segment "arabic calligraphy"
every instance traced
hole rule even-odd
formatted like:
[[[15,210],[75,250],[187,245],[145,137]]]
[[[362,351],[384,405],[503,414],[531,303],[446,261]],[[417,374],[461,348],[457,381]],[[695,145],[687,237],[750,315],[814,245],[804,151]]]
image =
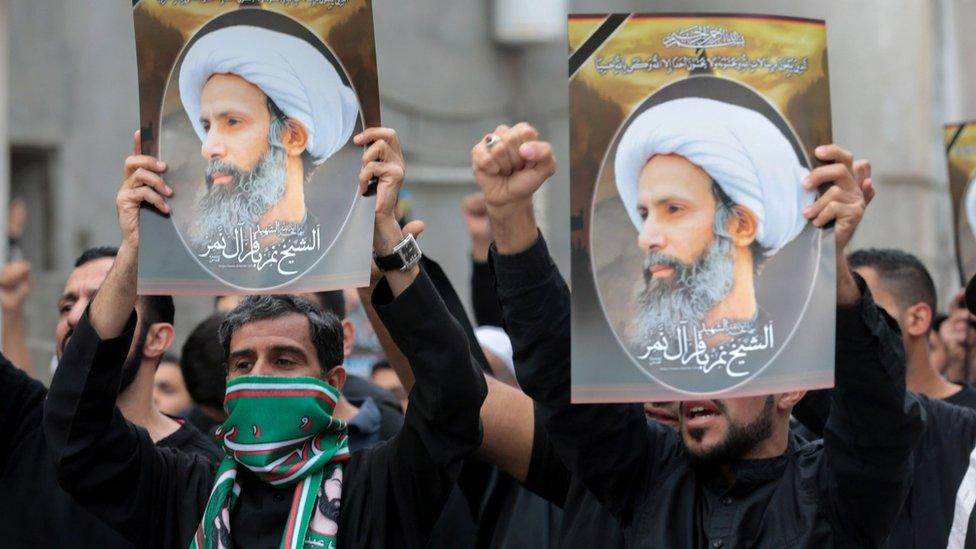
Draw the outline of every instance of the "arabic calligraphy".
[[[230,263],[236,267],[251,267],[259,271],[273,266],[282,276],[290,276],[298,273],[298,265],[308,262],[301,260],[310,252],[317,252],[321,250],[321,230],[318,224],[308,231],[305,227],[277,222],[266,228],[253,228],[240,225],[234,229],[234,234],[229,238],[221,232],[197,257],[206,259],[211,263]],[[275,243],[263,246],[260,242],[270,237],[279,237]]]
[[[299,6],[303,4],[307,4],[313,6],[344,7],[349,0],[263,0],[263,4],[271,4],[278,3],[284,6]],[[184,6],[195,2],[203,4],[212,3],[222,6],[231,3],[243,4],[250,0],[156,0],[160,6],[164,6],[168,4],[174,6]]]
[[[741,33],[715,26],[707,25],[696,25],[682,30],[668,33],[663,40],[664,45],[669,48],[682,47],[701,49],[715,47],[736,46],[740,47],[745,46],[745,39]]]
[[[659,327],[658,332],[651,342],[644,346],[643,353],[636,358],[653,366],[667,366],[667,369],[696,369],[706,375],[714,371],[724,371],[729,377],[736,378],[751,374],[747,360],[751,353],[773,349],[775,345],[773,321],[766,322],[761,329],[753,324],[723,320],[722,323],[709,327],[702,326],[690,327],[685,322],[675,327],[673,335],[668,334],[664,326]],[[732,338],[727,342],[714,347],[709,347],[705,340],[722,335]]]
[[[689,55],[663,57],[656,53],[647,58],[635,57],[628,63],[619,54],[609,58],[597,57],[594,62],[598,74],[626,75],[641,71],[648,72],[663,70],[670,74],[678,70],[701,70],[710,69],[750,73],[765,71],[771,74],[781,73],[788,77],[800,75],[807,71],[809,64],[808,58],[784,57],[751,57],[745,54],[734,56],[714,56],[710,57]]]

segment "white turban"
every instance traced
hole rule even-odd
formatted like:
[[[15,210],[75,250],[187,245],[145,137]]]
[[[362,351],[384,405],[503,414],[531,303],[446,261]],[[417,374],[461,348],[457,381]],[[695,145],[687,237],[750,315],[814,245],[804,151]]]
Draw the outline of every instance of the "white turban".
[[[643,223],[637,210],[638,183],[641,171],[652,157],[659,154],[673,154],[682,156],[705,171],[736,204],[746,207],[758,218],[757,242],[771,255],[793,240],[803,229],[807,221],[802,214],[801,209],[814,201],[816,193],[802,189],[802,180],[809,173],[782,132],[765,117],[753,110],[710,99],[698,98],[682,98],[664,102],[641,113],[630,125],[620,140],[615,157],[615,178],[620,197],[635,227],[640,231]]]
[[[179,84],[181,100],[192,125],[202,142],[207,136],[200,121],[201,99],[204,86],[213,74],[236,74],[259,88],[289,117],[300,121],[308,132],[307,150],[316,164],[320,164],[344,146],[351,136],[358,118],[359,106],[356,94],[342,82],[335,68],[320,51],[304,40],[286,34],[252,26],[238,25],[210,32],[195,42],[185,56],[179,75]]]
[[[970,230],[976,238],[976,177],[974,179],[970,181],[966,190],[964,201],[966,215]]]
[[[509,372],[514,376],[515,372],[513,354],[513,348],[509,335],[502,329],[495,326],[482,326],[475,329],[475,334],[480,346],[494,355],[501,361]]]

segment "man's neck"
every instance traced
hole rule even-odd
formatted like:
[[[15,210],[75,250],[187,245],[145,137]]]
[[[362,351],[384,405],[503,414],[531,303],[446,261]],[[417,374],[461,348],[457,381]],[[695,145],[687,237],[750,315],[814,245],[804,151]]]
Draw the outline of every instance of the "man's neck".
[[[118,395],[117,404],[124,417],[129,421],[147,430],[154,443],[158,442],[176,432],[181,425],[160,412],[153,403],[153,385],[155,370],[155,365],[150,362],[144,361],[139,366],[139,371],[130,385]]]
[[[909,391],[922,394],[935,399],[945,399],[959,392],[963,387],[946,380],[937,372],[930,362],[927,341],[912,337],[912,341],[906,340],[906,360],[907,364],[906,379],[906,386]]]
[[[258,225],[263,228],[274,225],[276,221],[287,224],[297,224],[304,221],[306,214],[304,194],[304,172],[300,158],[290,156],[287,161],[287,171],[284,194],[280,200],[263,214],[259,220]]]
[[[343,396],[341,396],[335,407],[334,415],[340,419],[347,422],[351,420],[360,410],[350,402]]]

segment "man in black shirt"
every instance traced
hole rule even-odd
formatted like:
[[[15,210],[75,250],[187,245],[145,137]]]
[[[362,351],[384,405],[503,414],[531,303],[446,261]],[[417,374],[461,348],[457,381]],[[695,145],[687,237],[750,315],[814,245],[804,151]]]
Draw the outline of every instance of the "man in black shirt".
[[[930,362],[928,342],[936,299],[934,283],[922,263],[911,254],[893,249],[870,249],[854,252],[847,257],[850,268],[863,277],[878,304],[897,320],[903,337],[907,368],[907,388],[918,394],[926,413],[927,423],[923,436],[913,456],[913,484],[888,541],[888,548],[946,547],[952,528],[966,527],[967,521],[956,519],[957,495],[976,488],[976,479],[965,480],[976,444],[976,410],[966,401],[968,385],[963,388],[942,378]],[[821,433],[829,415],[829,390],[812,392],[797,406],[797,416],[817,435]]]
[[[478,413],[486,391],[480,372],[470,363],[467,339],[438,297],[427,275],[417,267],[387,272],[372,300],[397,344],[409,358],[416,381],[402,431],[390,441],[350,455],[345,448],[343,422],[331,418],[331,408],[346,376],[341,363],[341,331],[334,316],[321,314],[305,300],[279,296],[248,300],[220,327],[230,370],[224,440],[235,459],[216,465],[151,446],[146,433],[124,422],[113,403],[125,349],[132,337],[138,259],[139,209],[145,203],[169,214],[166,198],[173,194],[160,175],[166,169],[153,158],[136,155],[126,161],[126,177],[117,199],[123,244],[108,279],[77,328],[63,359],[78,375],[56,375],[45,408],[45,428],[62,484],[77,500],[140,547],[210,546],[227,535],[236,546],[297,546],[315,534],[334,535],[338,547],[423,547],[455,480],[461,460],[477,448],[481,436]],[[378,178],[373,251],[387,256],[404,236],[392,213],[403,176],[402,154],[394,131],[372,127],[355,138],[358,144],[372,143],[364,154],[360,193],[372,177]],[[279,470],[284,463],[255,466],[256,440],[263,436],[273,452],[288,442],[302,445],[292,457],[310,468]],[[300,493],[331,502],[339,482],[342,494],[338,524],[329,525],[329,516],[309,515],[309,499],[295,497]],[[255,414],[266,408],[284,412],[250,423],[237,421],[231,398]],[[271,398],[265,389],[290,379],[304,388]],[[279,438],[281,419],[289,429],[310,433],[300,440]],[[308,525],[308,536],[284,536],[295,525]],[[308,485],[307,480],[324,473],[330,467],[321,488]],[[257,384],[256,397],[247,393],[247,383]],[[225,510],[214,515],[211,500]],[[316,531],[324,523],[332,533]],[[324,466],[318,457],[325,455],[330,461]],[[327,411],[320,402],[332,402]]]
[[[4,359],[0,363],[0,539],[4,547],[58,547],[101,548],[130,547],[126,540],[77,503],[58,485],[57,472],[49,452],[42,427],[43,402],[48,393],[41,383],[28,377]],[[222,454],[212,441],[190,424],[182,423],[162,414],[152,405],[153,375],[161,357],[173,341],[173,301],[166,296],[140,299],[136,309],[139,317],[136,330],[139,336],[123,356],[125,365],[117,403],[124,417],[148,430],[152,441],[159,446],[217,462]],[[57,353],[60,359],[89,301],[102,284],[115,259],[116,248],[100,247],[85,251],[78,259],[68,278],[59,305],[59,320],[56,330]]]
[[[894,321],[873,304],[865,285],[847,269],[843,251],[863,213],[865,198],[852,173],[853,158],[837,146],[819,147],[816,155],[828,164],[813,170],[804,184],[811,189],[830,182],[833,186],[805,213],[819,228],[833,221],[838,251],[836,383],[823,443],[801,444],[788,430],[789,412],[804,392],[682,404],[680,433],[646,420],[641,404],[570,406],[570,293],[548,254],[534,221],[532,195],[556,169],[550,145],[538,141],[535,130],[522,123],[512,128],[498,127],[495,139],[479,143],[472,152],[476,179],[486,197],[495,237],[491,260],[505,321],[516,352],[519,383],[541,407],[549,436],[566,465],[620,522],[629,547],[763,547],[878,546],[884,542],[910,486],[910,455],[925,425],[918,401],[905,393],[904,357]],[[732,430],[740,431],[739,444],[729,443]]]
[[[936,308],[937,299],[935,285],[928,271],[918,258],[899,249],[872,249],[854,251],[848,257],[849,267],[863,277],[878,305],[898,321],[905,347],[907,376],[906,380],[908,391],[924,394],[933,399],[941,399],[948,403],[969,408],[976,408],[976,392],[967,384],[960,385],[947,380],[931,365],[929,350],[929,340]]]

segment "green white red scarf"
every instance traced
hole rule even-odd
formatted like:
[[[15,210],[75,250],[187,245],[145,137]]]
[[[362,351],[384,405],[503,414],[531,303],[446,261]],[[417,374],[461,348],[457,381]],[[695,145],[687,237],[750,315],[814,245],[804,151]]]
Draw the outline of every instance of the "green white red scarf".
[[[264,481],[274,486],[295,486],[294,497],[280,546],[281,549],[303,549],[305,545],[326,549],[335,548],[338,525],[338,512],[342,483],[342,463],[350,457],[345,422],[332,415],[341,392],[320,379],[304,377],[292,378],[261,376],[244,376],[228,382],[225,399],[228,418],[216,433],[227,454],[218,468],[215,482],[200,525],[190,545],[190,549],[231,549],[230,516],[242,490],[236,480],[238,465],[246,467]]]

